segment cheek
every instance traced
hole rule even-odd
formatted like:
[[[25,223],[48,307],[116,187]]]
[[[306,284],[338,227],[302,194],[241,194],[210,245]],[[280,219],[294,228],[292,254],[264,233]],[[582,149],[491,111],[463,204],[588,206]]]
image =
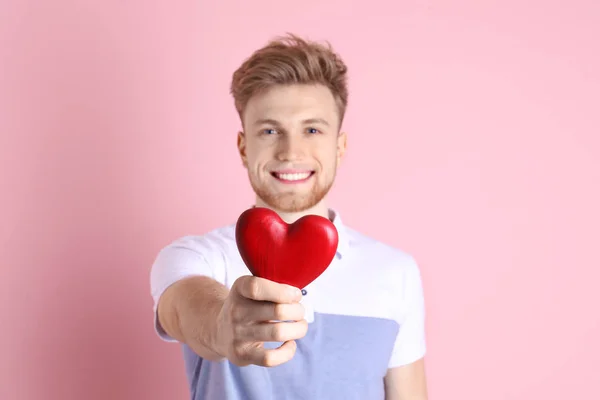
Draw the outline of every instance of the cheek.
[[[329,145],[326,150],[320,149],[316,155],[317,159],[323,168],[330,168],[331,166],[335,166],[338,158],[337,148],[332,149]]]
[[[269,160],[268,156],[263,152],[248,152],[247,156],[248,164],[251,170],[256,174],[261,173],[261,171],[265,169],[265,167]]]
[[[260,162],[264,163],[268,161],[272,156],[273,152],[271,146],[266,143],[257,143],[254,141],[249,141],[247,147],[247,152],[248,158],[253,160],[256,162]]]
[[[259,160],[260,153],[258,150],[258,148],[251,143],[248,143],[248,144],[246,148],[246,156],[250,164],[254,164],[255,163],[258,158]]]

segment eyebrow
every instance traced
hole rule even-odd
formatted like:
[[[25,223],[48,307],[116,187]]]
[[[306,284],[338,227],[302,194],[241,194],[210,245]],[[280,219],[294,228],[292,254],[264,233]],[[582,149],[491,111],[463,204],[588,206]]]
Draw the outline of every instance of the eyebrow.
[[[310,118],[302,121],[303,124],[321,124],[326,126],[330,126],[329,122],[326,120],[322,118]],[[256,125],[269,124],[277,126],[279,126],[282,124],[280,122],[274,119],[270,119],[269,118],[265,119],[261,119],[257,120],[254,124]]]

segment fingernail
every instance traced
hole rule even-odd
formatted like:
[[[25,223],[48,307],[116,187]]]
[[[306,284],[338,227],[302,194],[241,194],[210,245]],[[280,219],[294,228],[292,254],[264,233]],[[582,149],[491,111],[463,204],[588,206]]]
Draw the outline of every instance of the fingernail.
[[[290,295],[294,297],[297,297],[301,295],[301,290],[295,287],[290,287]]]

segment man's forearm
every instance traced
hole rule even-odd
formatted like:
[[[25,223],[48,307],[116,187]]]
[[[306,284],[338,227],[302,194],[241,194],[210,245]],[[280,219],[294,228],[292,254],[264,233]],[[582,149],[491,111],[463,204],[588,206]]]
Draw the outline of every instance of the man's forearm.
[[[215,361],[224,358],[215,350],[217,333],[217,318],[229,291],[224,285],[208,277],[196,276],[181,280],[173,284],[163,293],[158,304],[158,319],[162,327],[168,335],[182,343],[186,344],[204,359]]]

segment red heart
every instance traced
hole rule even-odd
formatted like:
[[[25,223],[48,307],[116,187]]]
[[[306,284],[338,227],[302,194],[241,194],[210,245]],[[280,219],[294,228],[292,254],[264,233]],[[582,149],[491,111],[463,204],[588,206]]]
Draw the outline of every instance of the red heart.
[[[338,242],[338,232],[332,222],[323,217],[315,215],[308,215],[300,218],[292,224],[288,224],[280,218],[278,214],[267,208],[256,207],[244,211],[238,219],[236,226],[236,241],[241,257],[252,274],[273,281],[294,286],[301,289],[306,287],[324,272],[331,262],[336,253]]]

